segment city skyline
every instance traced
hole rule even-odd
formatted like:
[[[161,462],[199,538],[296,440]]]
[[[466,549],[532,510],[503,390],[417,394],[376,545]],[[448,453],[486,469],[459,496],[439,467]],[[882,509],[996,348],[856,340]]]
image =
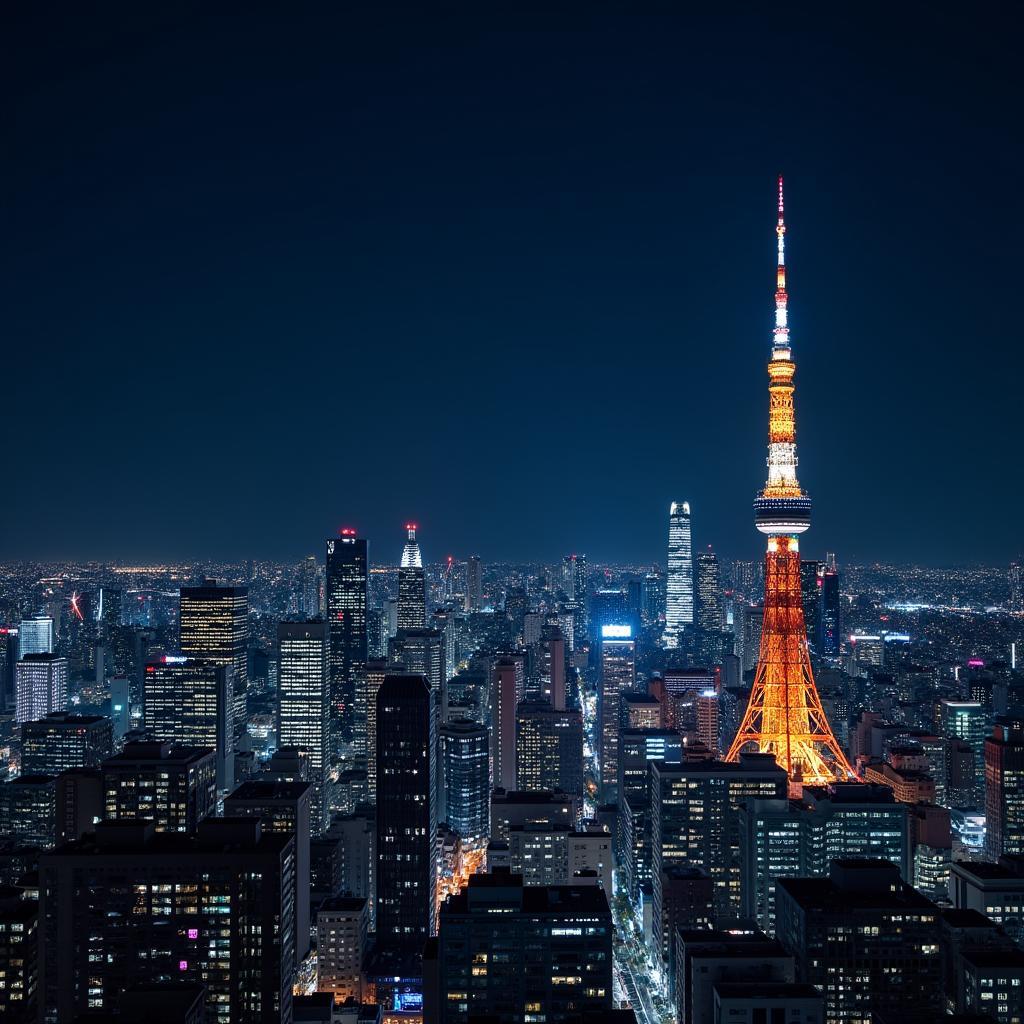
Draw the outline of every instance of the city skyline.
[[[764,472],[747,440],[764,419],[759,373],[772,279],[764,200],[780,170],[793,197],[794,319],[801,358],[801,457],[817,503],[811,556],[837,550],[842,562],[1005,564],[1022,554],[1015,514],[1024,486],[1012,467],[1022,350],[1006,343],[1013,322],[1014,153],[1003,72],[979,26],[896,12],[882,38],[866,20],[771,14],[771,19],[591,18],[515,35],[478,23],[384,28],[369,15],[311,33],[307,22],[254,18],[239,26],[143,12],[117,23],[64,21],[51,32],[26,13],[14,28],[33,64],[16,57],[14,208],[10,211],[7,333],[14,450],[22,452],[20,491],[0,512],[0,559],[301,558],[351,523],[386,565],[405,517],[420,523],[427,563],[478,552],[487,563],[586,551],[593,561],[663,561],[664,514],[673,499],[691,502],[695,550],[710,544],[726,558],[757,558],[744,511]],[[608,458],[628,467],[629,486],[532,488],[526,480],[585,479]],[[969,465],[977,498],[950,494],[951,464]],[[937,171],[930,140],[953,135],[962,140]],[[209,426],[231,428],[223,447],[207,443]],[[282,61],[280,78],[266,77],[266,52]],[[65,145],[74,147],[74,179],[64,176]],[[560,393],[571,427],[564,437],[557,417]]]

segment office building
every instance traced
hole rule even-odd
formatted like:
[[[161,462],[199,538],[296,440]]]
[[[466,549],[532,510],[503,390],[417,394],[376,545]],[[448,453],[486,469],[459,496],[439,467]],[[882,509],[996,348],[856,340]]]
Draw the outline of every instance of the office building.
[[[144,727],[147,734],[156,740],[184,747],[209,747],[214,751],[218,789],[225,793],[234,783],[234,701],[231,686],[232,668],[215,662],[182,656],[167,655],[146,665],[143,680],[144,708]]]
[[[93,834],[44,856],[40,864],[41,930],[40,990],[43,1020],[69,1024],[87,1011],[112,1010],[124,989],[161,978],[181,984],[201,984],[206,988],[207,1024],[277,1024],[290,1018],[294,963],[294,839],[281,833],[263,832],[256,819],[209,819],[201,823],[195,836],[156,832],[152,823],[136,821],[101,822]]]
[[[776,885],[776,936],[795,960],[797,980],[817,987],[825,997],[825,1021],[870,1022],[874,1015],[895,1020],[918,1015],[938,1020],[945,1011],[938,907],[900,879],[899,867],[883,860],[835,860],[826,878],[781,878]]]
[[[498,657],[491,666],[491,692],[490,696],[491,718],[492,788],[510,791],[517,788],[516,743],[516,708],[525,695],[525,666],[522,656],[510,655]]]
[[[285,747],[294,746],[306,752],[309,762],[309,780],[314,789],[311,809],[311,822],[314,833],[319,834],[325,822],[327,770],[329,762],[330,687],[328,676],[327,630],[323,622],[281,622],[278,627],[278,711],[277,732],[279,745]]]
[[[15,670],[15,719],[19,724],[44,718],[52,713],[66,711],[68,696],[68,664],[66,659],[55,654],[42,652],[31,652],[25,654],[17,664]]]
[[[775,893],[777,880],[782,877],[825,877],[834,859],[865,858],[885,859],[895,864],[905,882],[913,882],[913,833],[907,805],[894,799],[892,790],[885,786],[854,783],[837,783],[830,787],[806,787],[800,799],[749,800],[740,813],[741,884],[741,909],[743,917],[754,921],[769,934],[775,930]]]
[[[818,645],[818,652],[823,658],[838,659],[841,653],[842,637],[842,600],[840,590],[840,576],[834,554],[829,553],[824,564],[819,568],[820,618],[820,631]]]
[[[55,822],[55,846],[80,838],[86,832],[92,830],[97,822],[103,819],[105,811],[103,776],[102,769],[98,768],[77,768],[66,770],[56,777],[55,784],[56,815]]]
[[[573,610],[574,633],[578,637],[583,637],[589,625],[588,607],[589,603],[589,570],[586,556],[582,554],[572,554],[563,558],[563,589]]]
[[[520,826],[542,825],[556,827],[574,828],[578,821],[581,809],[579,799],[563,793],[539,792],[493,791],[491,797],[491,840],[506,842],[511,829]]]
[[[8,1024],[34,1024],[37,1018],[38,974],[38,902],[33,899],[26,899],[20,890],[9,886],[0,886],[0,1018]]]
[[[612,892],[613,840],[611,833],[597,827],[580,831],[561,826],[534,823],[510,828],[507,839],[510,871],[522,877],[525,886],[543,885],[596,884],[603,888],[610,898]]]
[[[547,701],[523,701],[518,705],[516,715],[516,787],[519,791],[560,791],[582,799],[584,790],[583,759],[583,725],[580,711],[557,710]]]
[[[793,960],[779,942],[756,930],[713,931],[702,929],[680,929],[676,935],[676,969],[674,974],[673,997],[680,1024],[731,1023],[735,1018],[719,1018],[715,1016],[716,993],[725,984],[741,986],[749,992],[748,985],[791,985],[796,973]],[[764,1024],[774,1024],[780,1018],[776,1015],[764,1017]],[[783,1018],[784,1024],[792,1024],[793,1018]],[[801,1016],[798,1024],[808,1024]]]
[[[215,581],[206,581],[201,587],[181,587],[179,605],[180,652],[184,656],[224,666],[229,670],[229,685],[233,706],[232,724],[236,734],[243,732],[247,721],[249,608],[247,587],[218,586]]]
[[[621,713],[621,695],[634,689],[636,678],[635,664],[636,644],[631,625],[606,624],[601,627],[601,672],[599,696],[599,761],[602,798],[605,803],[615,803],[618,771],[619,736]]]
[[[483,850],[490,832],[489,734],[486,727],[466,719],[457,719],[439,726],[442,775],[443,773],[442,800],[438,815],[460,839],[463,850]]]
[[[482,562],[479,555],[471,555],[467,561],[466,568],[466,590],[464,600],[464,611],[469,612],[479,612],[483,606]]]
[[[363,691],[363,695],[360,699],[367,709],[367,719],[366,730],[367,742],[366,755],[368,799],[370,803],[376,803],[377,767],[376,740],[377,736],[376,724],[377,706],[376,696],[385,677],[390,670],[388,663],[382,660],[370,660],[358,675],[357,683]]]
[[[621,695],[621,707],[622,711],[621,724],[621,729],[635,729],[660,728],[662,724],[662,705],[659,698],[647,693],[633,692]]]
[[[46,616],[37,616],[30,619],[22,619],[15,633],[17,640],[17,660],[21,660],[29,655],[54,653],[54,621],[52,617]]]
[[[725,621],[719,563],[714,551],[710,547],[699,553],[696,560],[696,623],[702,630],[721,631],[724,627]]]
[[[294,946],[297,967],[310,951],[310,846],[313,787],[306,782],[284,782],[253,779],[243,783],[224,800],[224,816],[231,818],[256,818],[260,820],[262,831],[280,833],[295,838],[294,900],[296,932]]]
[[[681,631],[694,622],[694,597],[690,510],[689,502],[671,502],[669,520],[668,565],[666,581],[666,601],[664,645],[669,648],[678,647]]]
[[[23,723],[21,731],[22,750],[21,769],[24,774],[33,775],[45,774],[58,775],[64,771],[76,768],[98,767],[102,761],[112,753],[113,736],[111,720],[103,716],[91,715],[76,715],[65,712],[55,712],[41,719]]]
[[[325,593],[329,639],[330,728],[333,747],[336,751],[343,742],[352,742],[360,754],[366,752],[366,719],[356,712],[356,674],[368,661],[368,542],[350,528],[343,528],[337,538],[328,539],[326,546]]]
[[[424,675],[386,675],[377,696],[377,853],[376,926],[379,950],[413,965],[421,955],[425,941],[434,933],[437,860],[434,846],[437,828],[436,779],[437,728],[434,698]]]
[[[1019,722],[997,722],[990,736],[984,741],[986,830],[985,845],[987,858],[994,861],[1001,855],[1024,855],[1024,733]]]
[[[216,761],[214,751],[206,747],[176,746],[166,741],[127,742],[122,751],[103,762],[105,818],[110,819],[147,819],[153,821],[159,832],[194,832],[199,822],[215,812],[217,799]]]
[[[619,777],[618,781],[619,807],[617,822],[617,840],[619,864],[623,871],[626,887],[633,901],[638,898],[641,886],[651,882],[650,821],[650,762],[655,761],[678,763],[683,760],[683,747],[681,735],[673,730],[656,728],[646,729],[623,729],[620,734]]]
[[[550,702],[556,710],[564,710],[566,706],[566,640],[562,628],[552,623],[547,623],[542,629],[540,650],[539,687],[541,698]]]
[[[399,571],[399,592],[397,612],[397,630],[412,629],[422,629],[426,627],[426,600],[425,577],[421,552],[416,536],[416,524],[406,524],[407,540],[402,553]]]
[[[973,701],[958,701],[943,698],[939,703],[938,715],[940,731],[950,740],[958,740],[970,747],[971,772],[968,778],[961,781],[965,784],[956,787],[957,793],[950,792],[950,798],[959,797],[955,806],[983,807],[985,796],[985,741],[989,728],[989,716],[980,703]]]
[[[756,799],[781,799],[787,795],[788,778],[770,754],[743,754],[738,762],[696,761],[679,764],[651,761],[651,871],[653,887],[653,928],[657,955],[664,968],[668,966],[671,936],[662,909],[662,874],[675,865],[705,869],[714,882],[714,913],[716,926],[740,915],[740,820],[743,802]]]
[[[46,849],[55,845],[57,834],[56,779],[48,775],[21,775],[11,780],[0,783],[0,836],[13,842],[18,846]]]
[[[333,993],[336,1004],[351,998],[360,1003],[363,997],[363,965],[368,949],[369,903],[365,897],[338,896],[325,901],[318,910],[316,919],[317,937],[317,991]]]
[[[601,888],[593,885],[541,887],[525,887],[521,877],[504,872],[471,875],[467,887],[447,900],[441,909],[436,952],[430,960],[430,982],[425,985],[424,1019],[443,1024],[485,1017],[496,1024],[510,1024],[528,1019],[544,1020],[553,1024],[578,1020],[585,1011],[608,1012],[612,1009],[612,923],[607,897]]]
[[[1024,856],[1002,855],[997,862],[977,861],[953,861],[950,870],[949,895],[954,907],[960,910],[976,911],[1002,927],[1018,946],[1024,946]]]

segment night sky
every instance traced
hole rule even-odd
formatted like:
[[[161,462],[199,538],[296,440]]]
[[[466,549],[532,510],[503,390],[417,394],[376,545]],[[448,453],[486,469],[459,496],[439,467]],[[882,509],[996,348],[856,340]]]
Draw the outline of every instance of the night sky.
[[[5,483],[0,522],[0,558],[301,557],[344,524],[368,534],[374,561],[397,561],[405,520],[418,520],[426,559],[479,552],[485,559],[551,559],[577,549],[597,560],[664,560],[669,501],[691,501],[695,544],[711,543],[726,557],[758,557],[750,503],[765,477],[766,375],[773,311],[775,174],[785,173],[801,481],[816,503],[805,553],[835,550],[841,561],[1004,562],[1024,551],[1022,445],[1022,93],[1012,8],[849,5],[847,15],[788,4],[786,14],[721,17],[617,13],[615,8],[448,7],[431,18],[405,12],[216,16],[183,6],[145,4],[88,15],[21,14],[5,26],[2,310]]]

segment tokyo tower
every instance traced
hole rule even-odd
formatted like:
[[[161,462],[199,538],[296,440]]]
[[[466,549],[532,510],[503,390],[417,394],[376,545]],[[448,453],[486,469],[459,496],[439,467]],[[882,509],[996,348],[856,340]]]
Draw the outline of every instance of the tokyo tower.
[[[777,267],[776,308],[773,347],[768,367],[770,404],[769,411],[768,481],[754,503],[756,528],[767,537],[763,628],[754,683],[747,709],[726,759],[735,762],[744,749],[772,753],[788,773],[794,787],[853,778],[853,772],[828,723],[814,681],[809,655],[801,592],[799,537],[810,525],[811,500],[798,484],[794,404],[794,365],[789,338],[784,250],[785,231],[782,176],[778,178]]]

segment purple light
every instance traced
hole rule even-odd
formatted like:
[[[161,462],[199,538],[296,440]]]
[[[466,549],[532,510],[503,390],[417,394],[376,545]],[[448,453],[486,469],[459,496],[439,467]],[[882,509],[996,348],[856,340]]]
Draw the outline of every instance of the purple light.
[[[967,663],[968,667],[977,668],[984,667],[985,662],[981,659],[970,659]]]
[[[188,968],[188,961],[184,960],[180,960],[178,966],[180,971],[186,971]]]
[[[199,936],[199,932],[197,928],[190,928],[187,933],[188,939],[192,940],[196,940]]]

